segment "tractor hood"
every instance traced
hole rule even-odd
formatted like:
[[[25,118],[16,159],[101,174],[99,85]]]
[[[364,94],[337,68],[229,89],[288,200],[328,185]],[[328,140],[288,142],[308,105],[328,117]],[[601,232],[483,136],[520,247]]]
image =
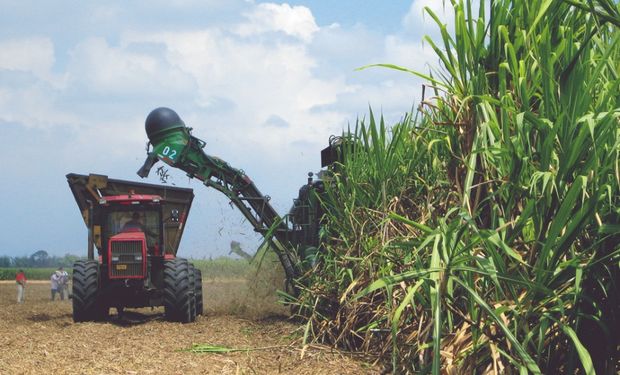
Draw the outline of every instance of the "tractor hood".
[[[143,183],[107,178],[107,176],[94,174],[84,175],[71,173],[66,176],[70,188],[73,194],[85,224],[89,228],[89,204],[97,205],[102,197],[125,195],[160,195],[163,212],[178,211],[178,221],[164,223],[165,254],[176,254],[179,246],[185,225],[194,196],[193,190],[188,188],[181,188],[169,186]]]

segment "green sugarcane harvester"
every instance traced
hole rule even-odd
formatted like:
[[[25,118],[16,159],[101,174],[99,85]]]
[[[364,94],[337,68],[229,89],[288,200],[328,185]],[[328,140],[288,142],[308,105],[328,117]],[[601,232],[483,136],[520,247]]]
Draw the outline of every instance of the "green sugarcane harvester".
[[[189,177],[198,179],[206,185],[224,193],[240,211],[257,232],[263,235],[277,255],[285,271],[289,286],[294,286],[294,280],[304,272],[307,264],[311,263],[320,245],[319,234],[323,212],[319,197],[324,191],[323,181],[313,178],[311,172],[306,184],[302,186],[288,215],[281,217],[271,205],[269,196],[262,194],[248,176],[241,170],[232,167],[222,159],[206,154],[204,150],[206,143],[191,134],[192,129],[186,126],[176,112],[168,108],[161,107],[154,110],[146,117],[145,128],[149,141],[146,161],[137,173],[141,177],[147,177],[154,164],[160,160],[171,166],[185,171]],[[321,152],[322,167],[329,166],[339,159],[339,143],[330,141],[330,146]]]

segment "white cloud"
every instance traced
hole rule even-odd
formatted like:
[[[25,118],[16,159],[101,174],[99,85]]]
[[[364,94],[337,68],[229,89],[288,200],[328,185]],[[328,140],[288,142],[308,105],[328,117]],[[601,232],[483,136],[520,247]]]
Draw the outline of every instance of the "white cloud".
[[[121,6],[108,3],[104,5],[95,5],[90,15],[91,22],[98,24],[107,23],[113,22],[121,16],[122,12]]]
[[[196,121],[205,123],[205,116],[211,119],[208,123],[214,124],[219,117],[209,113],[218,110],[211,105],[223,101],[233,103],[234,112],[225,113],[219,125],[209,129],[210,136],[228,140],[235,145],[249,142],[264,152],[280,152],[284,138],[287,145],[296,140],[323,141],[329,131],[342,124],[346,114],[342,112],[313,113],[313,108],[336,103],[340,94],[350,90],[342,77],[332,77],[328,79],[317,79],[312,72],[316,64],[315,57],[311,56],[303,42],[275,43],[250,42],[216,29],[202,31],[153,34],[145,35],[134,34],[126,36],[126,43],[160,43],[166,46],[166,60],[169,65],[192,76],[198,87],[199,106],[205,109],[205,114],[197,116]],[[270,129],[267,133],[260,125],[276,115],[291,125],[285,128]],[[315,131],[310,132],[305,129],[312,123]]]
[[[319,30],[319,29],[310,10],[306,7],[302,6],[291,6],[287,4],[262,3],[253,8],[250,12],[246,13],[245,16],[249,22],[242,23],[238,26],[236,31],[239,35],[244,37],[269,32],[283,32],[288,35],[296,37],[306,42],[311,41],[313,34]]]
[[[69,126],[77,126],[80,122],[80,118],[75,114],[57,109],[55,101],[57,94],[48,87],[36,85],[23,87],[11,89],[0,87],[0,121],[14,123],[18,123],[28,128],[45,128],[58,125]]]
[[[354,72],[355,68],[366,63],[389,62],[425,72],[425,62],[435,57],[430,49],[399,36],[388,36],[383,39],[358,25],[351,30],[332,25],[320,30],[308,8],[271,4],[250,5],[245,20],[231,28],[213,27],[190,31],[165,31],[158,33],[143,33],[125,30],[114,45],[102,37],[89,37],[79,42],[70,50],[66,74],[70,77],[69,86],[74,91],[98,95],[83,101],[108,97],[145,99],[141,102],[159,101],[154,105],[168,105],[169,101],[162,102],[158,99],[182,96],[192,99],[185,110],[174,107],[199,137],[204,137],[225,158],[229,153],[243,155],[248,149],[272,159],[281,157],[282,152],[295,150],[302,143],[310,148],[323,145],[330,134],[339,133],[345,124],[355,122],[355,116],[364,117],[370,104],[376,112],[383,111],[392,122],[409,110],[420,89],[421,81],[402,73],[373,70]],[[103,120],[100,115],[59,110],[55,102],[63,93],[46,96],[44,89],[34,87],[20,93],[6,91],[0,97],[0,108],[6,109],[1,119],[42,127],[58,123],[75,126],[88,123],[88,130],[102,126],[99,136],[101,143],[113,142],[116,133],[122,130],[126,136],[131,125],[131,133],[137,138],[143,138],[141,123],[151,107],[138,114],[131,112],[134,119],[118,118]],[[278,31],[282,33],[258,39],[247,36],[268,31]],[[334,62],[351,66],[331,67],[325,76],[316,75]],[[49,61],[38,71],[49,71],[54,54],[41,61]],[[265,126],[276,117],[289,126]],[[359,52],[364,52],[365,61],[358,61]],[[86,143],[93,135],[88,133],[83,139]],[[416,1],[412,5],[422,6],[424,2]],[[115,14],[113,9],[103,15]],[[330,42],[335,36],[339,43]]]
[[[388,62],[423,70],[429,54],[420,44],[411,43],[397,36],[388,36],[383,41],[359,26],[349,31],[333,25],[320,30],[309,9],[268,3],[249,6],[245,21],[230,29],[212,28],[190,31],[168,31],[144,34],[134,31],[125,31],[114,46],[101,37],[91,37],[83,40],[71,50],[67,71],[74,90],[121,97],[166,97],[190,94],[194,104],[203,110],[180,113],[190,125],[207,124],[209,137],[224,140],[243,149],[250,144],[273,157],[284,147],[303,141],[309,144],[322,144],[330,134],[339,132],[346,123],[356,121],[352,113],[365,114],[368,105],[397,113],[400,106],[403,112],[410,108],[418,82],[399,72],[406,84],[395,84],[396,75],[379,77],[382,83],[366,78],[373,75],[370,71],[354,72],[354,68],[365,63]],[[343,61],[352,55],[348,66],[319,78],[316,74],[321,59],[322,68],[329,64],[331,55],[319,55],[325,50],[318,46],[311,47],[312,36],[321,31],[321,45],[328,43],[332,34],[353,52],[342,54],[333,44],[330,51]],[[54,104],[50,99],[40,107],[50,109],[36,121],[29,117],[24,107],[11,119],[43,124],[57,119],[75,124],[79,119],[59,113],[52,115]],[[353,45],[368,45],[370,40],[375,48],[365,48],[367,61],[356,62]],[[266,130],[262,125],[275,116],[290,125]],[[282,35],[258,40],[245,36],[269,31],[281,31]],[[98,119],[82,118],[83,123],[95,124]],[[45,101],[45,95],[32,95],[37,100]],[[282,39],[286,35],[298,37],[294,39]]]
[[[175,68],[169,66],[159,57],[155,54],[133,52],[130,45],[124,45],[117,47],[110,46],[104,38],[94,37],[80,42],[71,53],[72,59],[69,68],[72,83],[83,87],[89,91],[111,94],[141,94],[149,96],[155,93],[164,93],[173,94],[194,89],[192,79]]]
[[[31,37],[27,38],[13,39],[0,41],[0,69],[6,69],[30,72],[34,72],[37,76],[42,77],[48,73],[54,63],[54,56],[53,43],[49,38],[43,37]]]
[[[40,79],[49,83],[62,84],[62,77],[57,77],[52,74],[52,68],[55,62],[54,47],[52,40],[48,37],[35,36],[10,39],[0,40],[0,70],[10,70],[30,73]]]
[[[112,45],[103,37],[90,37],[82,40],[69,51],[66,72],[69,78],[67,90],[46,94],[46,88],[39,85],[19,90],[0,89],[0,120],[22,124],[28,127],[72,126],[79,131],[77,137],[87,145],[95,133],[98,142],[91,150],[115,141],[124,143],[130,133],[141,143],[145,140],[142,127],[143,119],[117,118],[116,111],[127,111],[122,101],[155,98],[168,98],[183,95],[194,98],[189,111],[177,110],[190,126],[198,127],[196,135],[208,141],[219,139],[223,149],[242,156],[249,148],[267,158],[279,158],[284,150],[294,150],[293,142],[322,145],[330,133],[337,133],[348,116],[345,109],[314,112],[315,108],[336,103],[339,96],[352,90],[342,77],[315,78],[316,58],[308,52],[304,29],[294,30],[291,25],[279,24],[282,14],[308,15],[314,30],[316,26],[307,8],[275,7],[258,5],[257,9],[274,11],[275,28],[285,29],[287,35],[298,33],[302,38],[279,40],[277,35],[269,40],[251,41],[223,29],[214,28],[202,30],[141,34],[134,31],[122,33],[117,44]],[[80,95],[78,106],[86,106],[79,112],[58,104],[67,96]],[[103,117],[96,110],[97,102],[113,99],[121,102],[116,107],[110,102],[100,103],[114,111]],[[291,126],[268,129],[263,125],[276,115]],[[39,71],[49,70],[50,62]],[[223,102],[229,109],[217,108]],[[255,25],[256,17],[246,22]],[[146,117],[147,109],[137,115]]]

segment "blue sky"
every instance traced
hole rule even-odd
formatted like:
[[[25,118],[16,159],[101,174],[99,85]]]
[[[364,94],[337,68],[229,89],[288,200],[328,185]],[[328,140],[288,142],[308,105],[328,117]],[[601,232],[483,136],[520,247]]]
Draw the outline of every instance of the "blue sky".
[[[0,138],[3,148],[0,164],[2,212],[0,231],[0,255],[28,255],[40,249],[53,254],[85,254],[87,234],[65,179],[67,173],[98,173],[121,179],[140,180],[135,173],[145,158],[144,119],[152,109],[163,105],[175,109],[197,136],[207,142],[206,152],[220,157],[246,172],[264,194],[270,195],[277,212],[286,213],[309,171],[318,172],[321,152],[331,134],[339,134],[349,124],[366,115],[369,105],[393,124],[419,100],[422,82],[410,75],[384,69],[354,70],[370,63],[392,63],[423,71],[437,64],[431,49],[422,43],[423,34],[436,34],[436,27],[421,13],[424,5],[442,13],[442,1],[428,0],[400,1],[304,1],[276,2],[235,0],[123,1],[0,1]],[[231,208],[224,197],[187,178],[181,171],[169,170],[171,184],[195,189],[196,198],[180,249],[185,256],[208,257],[228,254],[230,240],[240,241],[248,252],[253,252],[259,240],[242,216]],[[146,182],[159,183],[153,175]]]

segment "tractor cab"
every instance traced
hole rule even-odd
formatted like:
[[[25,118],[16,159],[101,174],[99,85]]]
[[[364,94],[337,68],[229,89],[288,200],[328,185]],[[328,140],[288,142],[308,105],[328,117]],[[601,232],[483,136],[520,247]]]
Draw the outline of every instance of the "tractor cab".
[[[162,210],[162,198],[157,195],[139,195],[129,194],[102,197],[99,202],[98,209],[102,226],[102,243],[107,244],[101,261],[107,265],[109,279],[145,278],[147,270],[147,258],[162,256],[163,231]]]

